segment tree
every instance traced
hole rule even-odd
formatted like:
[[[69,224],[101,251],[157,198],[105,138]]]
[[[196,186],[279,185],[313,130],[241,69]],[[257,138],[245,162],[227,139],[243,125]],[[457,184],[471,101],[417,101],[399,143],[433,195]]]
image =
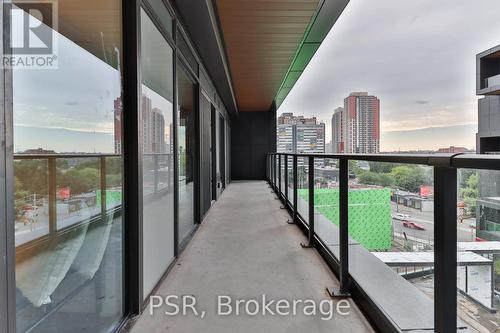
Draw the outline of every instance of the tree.
[[[27,191],[23,189],[23,184],[19,179],[17,176],[14,177],[15,181],[15,186],[14,184],[15,192],[15,198],[16,200],[25,198],[26,197],[30,195],[31,194]]]
[[[411,192],[418,192],[421,185],[425,184],[425,179],[423,171],[420,167],[416,166],[397,166],[392,170],[390,174],[394,179],[395,185],[401,188]]]
[[[61,175],[59,185],[61,187],[67,187],[71,188],[71,192],[74,194],[86,193],[91,192],[99,188],[99,184],[100,178],[98,169],[88,167],[83,169],[71,169]]]
[[[370,167],[370,171],[378,173],[390,173],[392,170],[394,168],[400,165],[400,164],[384,162],[369,162]]]
[[[374,185],[378,185],[386,187],[391,187],[394,183],[394,179],[390,173],[381,173],[369,171],[364,171],[359,174],[358,178],[358,182],[361,184]]]
[[[478,195],[478,188],[479,178],[477,173],[471,173],[465,182],[465,186],[461,186],[459,193],[460,198],[462,199],[468,211],[471,215],[475,215],[476,209],[476,203]]]

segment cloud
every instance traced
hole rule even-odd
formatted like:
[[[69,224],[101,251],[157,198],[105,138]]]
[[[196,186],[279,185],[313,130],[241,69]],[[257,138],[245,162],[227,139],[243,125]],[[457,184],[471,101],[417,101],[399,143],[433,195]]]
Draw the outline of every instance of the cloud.
[[[500,21],[496,17],[500,9],[500,0],[444,0],[440,1],[426,0],[409,0],[399,2],[395,0],[352,0],[331,31],[278,112],[291,112],[308,116],[315,115],[321,119],[327,119],[327,127],[335,108],[343,105],[344,98],[352,91],[366,91],[379,97],[381,101],[381,131],[412,130],[440,126],[452,126],[477,123],[477,97],[475,93],[475,54],[500,43]],[[327,141],[331,134],[327,128]],[[462,139],[457,136],[451,139]]]
[[[434,150],[441,148],[452,146],[463,146],[470,149],[475,148],[475,134],[477,131],[477,125],[473,124],[468,125],[446,126],[425,128],[416,130],[398,131],[388,131],[383,133],[381,138],[382,144],[381,151],[389,152],[403,150],[425,150],[429,149]]]

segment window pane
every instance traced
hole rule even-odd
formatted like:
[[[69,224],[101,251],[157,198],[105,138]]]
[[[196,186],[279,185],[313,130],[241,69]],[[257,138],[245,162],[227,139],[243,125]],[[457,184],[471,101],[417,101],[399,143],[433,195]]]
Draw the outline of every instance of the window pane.
[[[104,0],[92,3],[58,0],[58,31],[49,28],[56,40],[57,67],[41,69],[13,68],[13,101],[16,192],[16,308],[17,330],[34,332],[81,331],[106,332],[116,325],[123,315],[123,252],[121,185],[122,181],[121,158],[121,39],[121,0]],[[112,163],[108,158],[115,159],[114,166],[106,164]]]

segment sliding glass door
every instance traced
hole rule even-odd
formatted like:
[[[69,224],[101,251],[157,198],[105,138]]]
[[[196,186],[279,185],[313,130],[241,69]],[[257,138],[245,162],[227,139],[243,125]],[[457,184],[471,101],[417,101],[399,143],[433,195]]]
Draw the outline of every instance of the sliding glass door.
[[[195,199],[198,185],[197,176],[197,168],[198,158],[196,142],[197,120],[197,113],[195,100],[196,96],[195,84],[187,72],[183,65],[179,63],[177,73],[178,109],[178,158],[179,168],[178,185],[179,205],[178,209],[179,213],[178,217],[179,221],[179,240],[182,244],[189,236],[194,227],[196,218]]]
[[[15,253],[15,304],[17,332],[106,332],[118,324],[123,315],[123,274],[122,135],[122,92],[121,72],[122,44],[121,21],[122,13],[120,0],[85,1],[59,0],[56,7],[54,2],[16,2],[11,12],[5,14],[11,22],[4,25],[13,39],[11,51],[14,57],[22,57],[23,52],[29,53],[29,46],[24,43],[21,29],[35,26],[41,41],[36,43],[38,48],[46,48],[33,67],[14,65],[12,69],[12,91],[12,105],[14,124],[14,221]]]
[[[143,241],[143,291],[144,299],[148,296],[161,278],[174,258],[174,203],[173,108],[172,102],[173,96],[173,51],[165,38],[144,10],[141,10],[141,60],[142,90],[140,110],[140,142],[142,141]]]

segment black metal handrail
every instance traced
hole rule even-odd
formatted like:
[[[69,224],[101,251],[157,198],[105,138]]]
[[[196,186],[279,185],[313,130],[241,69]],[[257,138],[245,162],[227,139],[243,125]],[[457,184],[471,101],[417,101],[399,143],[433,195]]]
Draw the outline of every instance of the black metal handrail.
[[[297,158],[309,158],[309,179],[314,179],[314,159],[334,159],[339,161],[339,215],[339,255],[338,259],[328,250],[326,261],[335,264],[332,268],[339,277],[340,287],[339,294],[351,293],[365,296],[360,302],[367,307],[366,312],[382,331],[399,331],[385,311],[377,306],[375,300],[367,299],[368,295],[350,275],[348,262],[349,257],[348,214],[349,208],[347,202],[349,174],[348,169],[348,161],[365,161],[423,165],[433,167],[434,171],[434,220],[440,222],[435,224],[434,231],[434,328],[436,332],[455,332],[457,327],[457,298],[456,294],[457,286],[457,256],[456,252],[457,240],[457,230],[456,226],[457,216],[456,202],[457,194],[457,168],[500,170],[500,155],[448,154],[355,154],[269,153],[267,160],[267,180],[278,196],[292,212],[292,223],[299,223],[301,219],[297,205]],[[301,227],[307,231],[310,245],[315,245],[321,254],[322,239],[314,232],[314,203],[309,202],[308,208],[309,224],[301,223]],[[282,156],[286,162],[285,183],[288,187],[288,158],[293,157],[292,169],[293,175],[293,205],[289,200],[286,188],[286,195],[282,194],[281,182]],[[308,181],[308,188],[309,194],[314,193],[314,182]]]

